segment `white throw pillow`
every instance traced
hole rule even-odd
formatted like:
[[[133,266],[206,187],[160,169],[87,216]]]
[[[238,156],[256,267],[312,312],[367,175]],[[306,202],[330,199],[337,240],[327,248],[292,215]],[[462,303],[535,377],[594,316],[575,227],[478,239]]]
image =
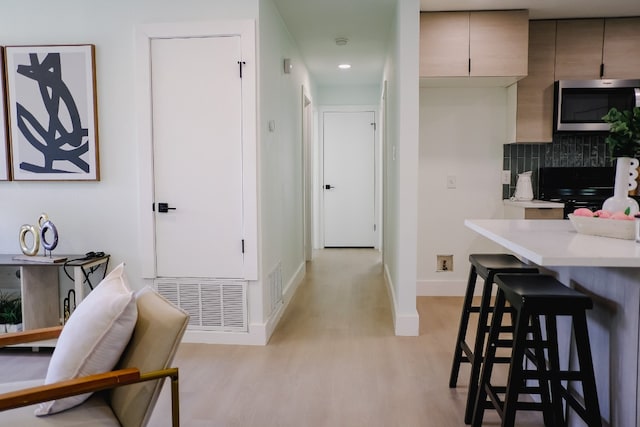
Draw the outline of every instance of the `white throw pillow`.
[[[137,308],[134,293],[130,290],[124,272],[124,264],[120,264],[96,286],[94,290],[79,304],[68,320],[59,337],[48,368],[45,384],[53,383],[93,374],[107,372],[115,366],[129,341],[137,320]],[[40,416],[51,414],[76,406],[85,401],[91,393],[60,399],[39,404],[35,411],[35,415]]]

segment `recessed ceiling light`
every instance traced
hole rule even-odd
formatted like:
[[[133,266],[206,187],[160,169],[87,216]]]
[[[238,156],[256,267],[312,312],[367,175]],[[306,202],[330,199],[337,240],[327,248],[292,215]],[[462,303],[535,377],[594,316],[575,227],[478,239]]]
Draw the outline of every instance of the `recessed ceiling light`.
[[[349,64],[342,64],[338,65],[338,68],[343,69],[350,69],[351,67],[351,65]]]

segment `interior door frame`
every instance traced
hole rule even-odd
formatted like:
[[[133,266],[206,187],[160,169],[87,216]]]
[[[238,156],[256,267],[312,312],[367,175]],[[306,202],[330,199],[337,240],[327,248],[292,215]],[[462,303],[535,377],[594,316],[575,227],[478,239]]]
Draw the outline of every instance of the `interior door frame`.
[[[258,280],[258,221],[257,188],[257,96],[256,77],[257,69],[255,33],[255,20],[229,20],[222,21],[158,24],[146,24],[136,27],[135,75],[136,115],[138,148],[139,196],[139,243],[142,278],[156,279],[155,244],[155,217],[152,207],[154,202],[153,147],[151,88],[151,40],[155,38],[178,38],[240,36],[243,65],[242,91],[243,189],[243,221],[244,259],[243,280]]]
[[[312,101],[303,84],[302,89],[302,147],[303,179],[303,242],[305,261],[312,261],[313,236],[312,229],[313,220],[312,197],[312,190],[313,168],[312,163],[313,142],[312,138],[313,130],[313,114]]]
[[[374,134],[374,220],[376,227],[374,234],[374,249],[380,249],[380,236],[382,231],[381,216],[379,205],[382,196],[379,181],[381,165],[379,128],[380,122],[379,111],[379,107],[375,105],[341,105],[339,106],[323,106],[318,109],[319,114],[318,137],[318,170],[317,175],[320,186],[318,189],[319,193],[318,202],[318,216],[317,221],[320,234],[317,239],[318,249],[324,248],[324,192],[321,187],[324,182],[324,113],[330,113],[335,112],[339,113],[356,112],[374,112],[376,127]]]

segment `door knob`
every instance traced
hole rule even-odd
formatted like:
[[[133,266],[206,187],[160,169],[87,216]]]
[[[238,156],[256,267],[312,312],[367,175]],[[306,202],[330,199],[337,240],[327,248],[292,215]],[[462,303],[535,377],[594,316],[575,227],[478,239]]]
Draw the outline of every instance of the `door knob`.
[[[327,184],[326,186],[325,184],[325,189],[328,190],[336,187]]]
[[[168,203],[161,202],[159,203],[158,204],[158,212],[161,213],[166,213],[170,210],[175,210],[177,209],[173,207],[169,207]]]

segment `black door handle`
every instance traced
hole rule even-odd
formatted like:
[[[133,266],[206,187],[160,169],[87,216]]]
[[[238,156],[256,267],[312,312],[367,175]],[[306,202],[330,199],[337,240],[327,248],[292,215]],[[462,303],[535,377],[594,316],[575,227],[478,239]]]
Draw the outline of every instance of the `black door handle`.
[[[170,207],[169,207],[168,203],[161,202],[159,203],[158,204],[158,212],[161,213],[166,213],[170,210],[176,210],[176,208]]]
[[[328,190],[336,187],[327,184],[326,186],[325,184],[325,189]]]

